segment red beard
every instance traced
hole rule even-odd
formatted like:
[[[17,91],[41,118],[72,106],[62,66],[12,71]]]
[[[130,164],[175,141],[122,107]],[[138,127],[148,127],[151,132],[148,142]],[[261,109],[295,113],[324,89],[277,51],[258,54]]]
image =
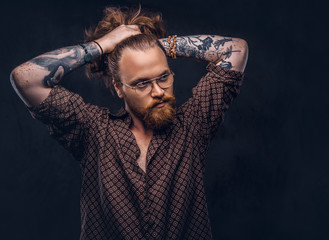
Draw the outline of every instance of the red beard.
[[[136,108],[133,104],[127,101],[127,103],[132,112],[133,113],[139,118],[143,121],[146,128],[155,130],[159,130],[163,129],[173,122],[175,114],[176,114],[176,104],[175,97],[171,96],[163,96],[165,97],[155,99],[144,109],[140,109]],[[155,107],[160,103],[164,102],[165,104],[163,107],[159,108]]]

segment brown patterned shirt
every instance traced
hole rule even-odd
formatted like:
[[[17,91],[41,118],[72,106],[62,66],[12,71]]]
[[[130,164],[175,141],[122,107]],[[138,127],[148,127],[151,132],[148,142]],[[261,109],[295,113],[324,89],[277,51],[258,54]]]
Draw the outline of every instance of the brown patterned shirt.
[[[212,239],[203,180],[206,150],[217,128],[223,121],[224,113],[239,92],[243,77],[242,73],[225,69],[210,63],[207,67],[208,72],[193,89],[193,96],[177,109],[176,117],[173,124],[161,132],[155,132],[149,146],[147,154],[147,168],[146,173],[138,166],[137,161],[140,151],[134,136],[129,128],[132,120],[129,114],[123,110],[116,114],[112,114],[109,109],[85,103],[79,95],[71,92],[60,86],[55,86],[45,100],[39,105],[29,109],[34,117],[48,125],[51,135],[71,153],[80,162],[82,174],[81,199],[81,239],[99,240],[112,239],[116,240],[125,239],[171,239]]]

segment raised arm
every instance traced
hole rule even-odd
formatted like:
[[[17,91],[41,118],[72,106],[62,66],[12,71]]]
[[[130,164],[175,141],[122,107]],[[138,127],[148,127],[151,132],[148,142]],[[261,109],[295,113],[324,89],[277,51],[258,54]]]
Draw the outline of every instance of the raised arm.
[[[121,25],[95,42],[85,43],[82,45],[78,45],[66,47],[43,54],[32,59],[15,68],[11,73],[10,78],[12,85],[17,93],[26,105],[30,107],[35,106],[42,102],[49,94],[53,86],[60,83],[63,77],[69,73],[100,55],[103,49],[103,53],[107,53],[111,52],[117,43],[130,36],[141,33],[136,25]]]
[[[178,57],[192,57],[203,60],[207,61],[212,62],[225,68],[243,72],[245,68],[248,56],[248,47],[246,41],[242,39],[237,38],[225,37],[213,35],[193,35],[189,36],[180,36],[176,38],[177,47],[176,50]],[[160,41],[168,53],[168,39],[166,38],[164,39],[160,39]]]
[[[43,54],[32,59],[15,68],[12,72],[10,78],[11,78],[11,82],[15,90],[27,106],[31,107],[36,105],[43,101],[48,95],[52,87],[60,82],[63,77],[77,68],[85,64],[85,59],[86,51],[79,45],[62,48]],[[95,42],[84,44],[85,48],[92,58],[99,56],[101,51]]]

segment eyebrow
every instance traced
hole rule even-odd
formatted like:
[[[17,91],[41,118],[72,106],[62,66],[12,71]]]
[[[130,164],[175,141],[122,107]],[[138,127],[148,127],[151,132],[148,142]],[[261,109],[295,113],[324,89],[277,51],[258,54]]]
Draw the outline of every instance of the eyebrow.
[[[168,70],[164,70],[161,74],[156,77],[152,78],[139,78],[131,82],[130,85],[134,85],[140,82],[148,81],[148,80],[156,78],[161,76],[165,74],[169,74],[170,71]]]

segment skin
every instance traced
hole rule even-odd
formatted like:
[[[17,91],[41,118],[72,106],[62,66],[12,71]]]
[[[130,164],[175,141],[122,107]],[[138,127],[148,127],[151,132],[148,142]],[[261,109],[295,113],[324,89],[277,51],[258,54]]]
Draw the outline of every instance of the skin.
[[[164,53],[158,46],[143,51],[139,51],[130,49],[124,49],[119,65],[122,82],[130,84],[137,79],[149,79],[160,76],[165,70],[170,71],[168,64],[167,59]],[[120,88],[116,86],[115,87],[119,97],[125,99],[125,107],[132,117],[133,123],[131,130],[135,137],[138,145],[139,145],[141,152],[137,162],[144,172],[146,171],[146,155],[149,144],[153,135],[153,130],[146,128],[142,120],[137,117],[130,109],[129,104],[127,104],[127,100],[135,105],[135,107],[141,108],[145,108],[156,98],[161,98],[165,95],[173,96],[173,85],[172,87],[165,89],[160,88],[154,81],[152,90],[149,94],[142,96],[137,95],[134,90],[124,85]],[[163,107],[166,103],[165,103],[157,107]]]
[[[159,76],[166,71],[170,71],[166,57],[162,50],[158,47],[154,47],[144,51],[140,51],[129,49],[124,50],[119,64],[121,80],[125,83],[129,85],[133,82],[138,79],[149,79],[154,78]],[[154,81],[152,91],[148,94],[144,96],[140,96],[136,94],[134,90],[124,85],[119,88],[115,86],[117,92],[119,97],[125,99],[130,99],[130,102],[134,102],[136,106],[140,108],[144,108],[150,104],[154,98],[162,98],[165,94],[173,97],[173,85],[169,88],[165,89],[160,88]],[[126,110],[132,114],[126,101],[125,100],[126,106]],[[141,123],[137,125],[143,125]]]
[[[42,102],[48,95],[54,85],[59,84],[63,77],[75,69],[84,65],[84,59],[85,51],[80,45],[66,47],[40,55],[22,64],[14,69],[11,73],[10,77],[12,85],[15,90],[25,104],[30,107],[35,106]],[[177,57],[192,57],[218,64],[225,68],[243,72],[246,65],[248,53],[248,46],[244,40],[236,38],[230,38],[213,35],[196,35],[190,36],[177,37]],[[140,33],[137,25],[121,25],[97,40],[96,40],[102,48],[104,53],[110,53],[119,42],[126,38]],[[87,50],[95,59],[102,53],[97,44],[92,42],[84,44]],[[159,40],[166,50],[168,55],[168,45],[167,38]]]
[[[29,107],[36,106],[46,99],[54,85],[59,84],[63,77],[69,73],[85,64],[84,57],[86,53],[80,45],[76,45],[63,48],[40,55],[24,63],[17,67],[11,72],[10,79],[13,87],[24,103]],[[189,36],[177,37],[177,57],[191,57],[205,61],[212,62],[225,68],[243,72],[245,68],[248,56],[248,48],[247,44],[244,40],[236,38],[230,38],[213,35],[195,35]],[[153,78],[159,76],[165,69],[169,69],[165,54],[158,47],[154,47],[143,51],[134,51],[130,49],[125,49],[119,64],[122,81],[128,84],[137,78]],[[145,158],[148,146],[153,134],[152,129],[146,129],[142,120],[135,116],[130,110],[127,101],[134,102],[140,108],[146,107],[154,98],[158,98],[164,94],[173,95],[173,87],[163,90],[154,82],[152,92],[148,95],[141,97],[137,96],[133,90],[124,86],[121,89],[115,86],[119,97],[125,101],[127,111],[131,113],[133,121],[131,129],[141,150],[141,155],[138,161],[141,168],[146,172],[146,165]],[[120,41],[126,38],[140,33],[138,26],[134,25],[122,25],[96,40],[102,48],[104,53],[110,53]],[[101,55],[101,50],[95,42],[83,44],[93,59]],[[168,56],[168,38],[158,39],[165,49]]]
[[[243,72],[246,66],[248,54],[248,48],[247,44],[244,40],[236,38],[231,38],[213,35],[194,35],[190,36],[184,36],[176,38],[177,48],[177,57],[192,57],[198,59],[203,60],[217,64],[224,68],[238,71]],[[165,48],[168,54],[168,42],[167,38],[163,39],[160,39],[160,41]]]
[[[46,99],[54,85],[59,84],[63,77],[72,71],[84,65],[84,61],[85,51],[80,45],[76,45],[63,48],[40,55],[22,64],[14,69],[11,73],[10,78],[12,86],[25,104],[30,107],[36,106]],[[116,44],[126,38],[140,33],[137,25],[122,25],[100,38],[96,40],[99,43],[103,50],[104,54],[112,51]],[[101,54],[101,50],[95,42],[85,43],[86,50],[92,54],[92,58],[96,58]]]

